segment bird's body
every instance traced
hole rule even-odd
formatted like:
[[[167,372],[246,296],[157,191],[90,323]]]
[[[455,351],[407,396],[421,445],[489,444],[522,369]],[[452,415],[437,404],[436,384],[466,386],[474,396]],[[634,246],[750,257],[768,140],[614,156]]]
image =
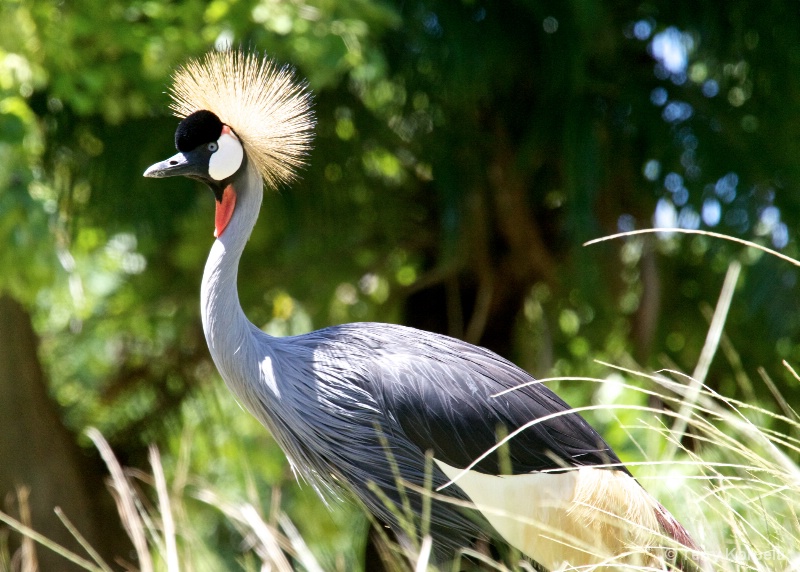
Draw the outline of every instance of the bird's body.
[[[203,327],[214,364],[239,402],[272,432],[298,474],[321,491],[354,493],[375,516],[401,531],[402,502],[407,501],[416,519],[424,512],[421,490],[430,474],[433,493],[477,505],[476,515],[445,502],[432,502],[430,528],[440,558],[484,534],[505,541],[545,567],[631,563],[658,565],[670,540],[694,547],[687,533],[632,477],[598,433],[559,397],[520,368],[488,350],[449,337],[395,325],[368,323],[339,325],[296,337],[271,338],[247,320],[237,298],[238,263],[258,216],[270,156],[251,157],[255,148],[242,134],[252,127],[227,120],[213,98],[195,109],[191,101],[178,101],[185,118],[176,135],[180,154],[147,170],[147,176],[186,174],[208,182],[217,197],[216,237],[204,272],[201,293]],[[295,121],[298,133],[274,128],[296,144],[314,123],[308,118],[307,103],[296,88],[269,100],[293,104],[276,115]],[[231,52],[213,56],[232,73],[208,73],[209,78],[230,77],[259,61]],[[195,63],[184,72],[202,88],[204,67]],[[221,118],[204,116],[200,109],[208,109]],[[512,436],[503,446],[496,446],[503,435]],[[270,114],[247,119],[270,121]],[[234,150],[240,138],[244,154]]]

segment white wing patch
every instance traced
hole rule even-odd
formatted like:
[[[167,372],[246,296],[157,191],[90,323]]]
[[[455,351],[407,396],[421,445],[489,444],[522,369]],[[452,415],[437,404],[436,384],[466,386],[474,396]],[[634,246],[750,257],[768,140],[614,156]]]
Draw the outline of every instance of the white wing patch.
[[[208,173],[211,178],[217,181],[221,181],[234,174],[241,166],[244,154],[242,146],[238,138],[229,129],[225,129],[220,137],[217,141],[218,147],[217,151],[212,154],[209,161]]]
[[[269,355],[265,355],[260,365],[260,368],[262,379],[273,395],[276,399],[280,399],[281,397],[280,391],[277,385],[275,377],[275,372],[272,363],[272,359]]]
[[[568,566],[589,566],[591,570],[616,570],[625,565],[657,565],[660,550],[653,548],[666,545],[659,537],[659,527],[655,514],[656,503],[633,478],[619,471],[587,467],[556,473],[538,473],[499,476],[470,471],[460,476],[463,471],[436,460],[440,469],[461,488],[505,541],[549,570],[558,570]]]

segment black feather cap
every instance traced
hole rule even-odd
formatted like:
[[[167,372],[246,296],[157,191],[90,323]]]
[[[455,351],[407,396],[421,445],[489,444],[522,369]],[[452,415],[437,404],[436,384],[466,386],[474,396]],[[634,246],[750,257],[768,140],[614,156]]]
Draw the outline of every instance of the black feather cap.
[[[175,135],[175,145],[178,151],[183,152],[188,152],[198,147],[198,146],[218,140],[222,132],[223,124],[217,115],[210,111],[206,110],[199,110],[184,118],[177,127]]]

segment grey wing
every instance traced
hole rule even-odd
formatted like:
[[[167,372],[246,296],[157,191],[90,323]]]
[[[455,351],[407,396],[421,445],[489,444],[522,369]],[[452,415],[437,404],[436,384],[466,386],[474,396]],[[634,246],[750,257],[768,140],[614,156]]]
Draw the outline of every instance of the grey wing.
[[[383,522],[391,524],[396,532],[406,530],[408,524],[420,528],[419,515],[423,514],[424,499],[418,490],[426,484],[426,470],[431,472],[433,489],[443,485],[449,480],[436,466],[427,464],[423,449],[406,436],[402,428],[388,417],[372,391],[377,385],[373,379],[376,354],[380,355],[374,339],[364,336],[363,329],[348,325],[318,331],[291,339],[285,337],[281,347],[288,354],[281,359],[283,380],[291,380],[282,387],[283,407],[293,407],[290,427],[276,429],[292,435],[284,440],[290,444],[296,458],[315,475],[334,486],[343,484]],[[479,515],[456,510],[450,503],[432,502],[429,523],[438,559],[447,558],[456,550],[465,546],[489,527]],[[446,495],[467,502],[468,498],[456,487],[451,487]],[[290,366],[301,367],[299,371],[287,371]],[[406,514],[406,505],[412,509]]]
[[[420,514],[423,500],[412,488],[397,486],[401,481],[422,487],[426,470],[432,470],[434,491],[449,480],[437,465],[426,466],[425,451],[433,450],[434,458],[457,468],[465,468],[495,444],[499,425],[509,433],[536,419],[543,421],[527,428],[510,442],[510,458],[514,474],[570,466],[619,462],[615,454],[586,422],[550,390],[540,384],[522,388],[500,397],[493,396],[502,391],[534,380],[526,372],[487,350],[447,337],[398,326],[383,324],[346,324],[307,334],[301,342],[313,351],[318,389],[326,387],[326,393],[324,411],[344,413],[341,422],[326,421],[335,430],[308,443],[327,442],[324,465],[343,479],[372,511],[386,521],[398,526],[397,513],[403,514],[404,497],[411,505],[413,514]],[[463,512],[448,502],[432,502],[431,529],[439,555],[467,545],[471,539],[492,528],[474,511]],[[476,465],[478,471],[499,474],[498,455],[491,455]],[[442,494],[462,500],[469,500],[458,486],[450,486]],[[372,492],[374,484],[384,492],[380,496]],[[557,412],[564,415],[542,419]],[[332,433],[341,439],[330,440]]]
[[[422,450],[432,450],[435,458],[457,468],[465,468],[497,443],[499,433],[509,434],[534,421],[539,420],[511,439],[506,452],[491,454],[476,464],[475,470],[492,474],[500,474],[500,454],[507,454],[514,474],[586,465],[620,464],[618,457],[597,432],[552,391],[510,362],[487,350],[450,338],[421,332],[407,352],[388,351],[377,361],[374,379],[385,411],[400,425],[408,438]],[[511,388],[517,388],[501,396],[494,395]]]

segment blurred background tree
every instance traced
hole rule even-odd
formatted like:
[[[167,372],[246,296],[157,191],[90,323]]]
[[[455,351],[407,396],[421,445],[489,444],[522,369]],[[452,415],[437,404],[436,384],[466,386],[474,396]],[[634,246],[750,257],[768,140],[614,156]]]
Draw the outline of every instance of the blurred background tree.
[[[754,375],[763,366],[789,403],[798,402],[800,387],[779,365],[800,360],[797,268],[723,242],[668,233],[587,247],[582,242],[609,233],[653,226],[709,229],[746,238],[798,257],[800,102],[800,14],[781,3],[518,1],[333,2],[322,0],[223,0],[176,2],[93,0],[28,2],[1,0],[0,15],[0,288],[4,298],[0,329],[12,339],[31,322],[38,338],[16,359],[35,365],[51,403],[26,409],[13,390],[22,378],[9,367],[0,373],[0,434],[14,435],[32,422],[72,436],[58,441],[89,484],[104,474],[82,429],[98,426],[125,464],[144,465],[146,445],[156,441],[174,466],[188,442],[190,471],[225,491],[260,491],[267,512],[272,486],[283,490],[282,502],[328,568],[357,567],[363,534],[354,533],[352,509],[328,512],[307,488],[297,487],[278,448],[224,390],[207,353],[198,315],[198,287],[213,228],[212,195],[189,180],[157,185],[140,177],[144,167],[168,155],[176,120],[168,115],[166,90],[173,67],[216,46],[249,45],[295,66],[315,92],[318,134],[308,169],[295,187],[265,197],[261,218],[242,260],[239,297],[250,319],[274,335],[294,334],[344,321],[392,321],[441,332],[487,346],[539,375],[605,374],[596,359],[656,369],[667,366],[692,372],[708,328],[708,317],[730,260],[744,265],[727,323],[728,351],[714,361],[706,382],[719,391],[773,408],[773,396]],[[232,528],[200,506],[211,562],[235,567],[240,548]],[[0,466],[15,467],[14,459],[30,455],[35,468],[46,451],[14,438],[1,452]],[[555,386],[574,406],[591,402],[596,386],[565,382]],[[608,419],[597,418],[625,459],[639,454]],[[0,482],[3,495],[31,479],[12,470]],[[38,417],[47,405],[55,414]]]

